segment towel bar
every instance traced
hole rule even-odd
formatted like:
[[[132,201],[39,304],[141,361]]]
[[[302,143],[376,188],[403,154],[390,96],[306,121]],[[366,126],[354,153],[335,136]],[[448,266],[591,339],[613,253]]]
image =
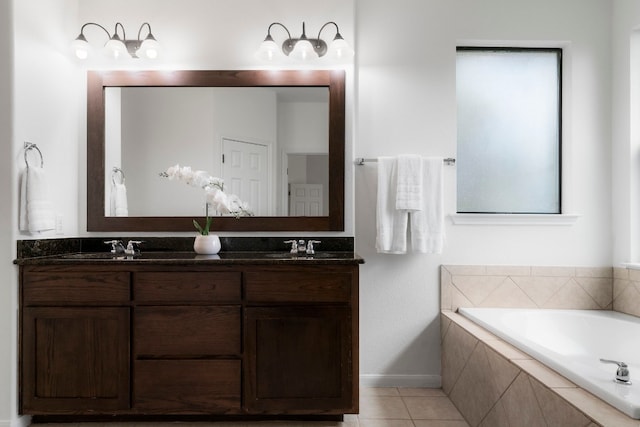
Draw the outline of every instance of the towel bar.
[[[43,165],[43,158],[42,153],[36,144],[28,142],[24,142],[24,157],[26,166],[29,167],[28,157],[27,156],[28,152],[34,149],[37,151],[40,157],[40,166],[42,169]]]
[[[362,165],[367,162],[376,162],[379,160],[376,158],[356,158],[354,162],[358,165]],[[447,165],[454,165],[456,161],[455,158],[443,158],[443,163]]]

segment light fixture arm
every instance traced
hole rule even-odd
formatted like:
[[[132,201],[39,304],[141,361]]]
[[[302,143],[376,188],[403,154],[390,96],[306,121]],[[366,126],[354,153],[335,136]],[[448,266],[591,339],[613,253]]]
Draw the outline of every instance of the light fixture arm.
[[[122,41],[126,40],[126,33],[123,25],[119,22],[118,21],[115,25],[113,38],[112,36],[111,38],[114,39],[120,39],[118,35],[118,27],[119,25],[122,31]]]
[[[93,22],[89,22],[82,25],[80,33],[79,38],[86,40],[86,39],[83,33],[86,27],[91,25],[92,26],[96,26],[100,28],[106,33],[108,38],[112,38],[109,32],[106,28],[99,24]]]
[[[320,37],[322,32],[326,26],[331,25],[335,26],[336,32],[334,39],[343,39],[342,35],[340,34],[338,25],[334,22],[332,21],[328,21],[330,22],[325,23],[320,29],[318,33],[317,40],[319,40],[322,38]]]
[[[151,37],[151,38],[155,39],[155,37],[153,37],[151,28],[149,23],[148,22],[144,22],[140,27],[138,33],[137,39],[138,41],[142,41],[141,38],[141,33],[144,27],[147,26],[148,30],[147,38]]]

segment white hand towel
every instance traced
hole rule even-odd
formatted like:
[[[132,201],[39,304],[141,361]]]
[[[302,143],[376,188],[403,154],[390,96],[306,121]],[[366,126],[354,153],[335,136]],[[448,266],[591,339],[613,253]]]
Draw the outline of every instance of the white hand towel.
[[[407,252],[407,240],[408,210],[396,210],[397,172],[397,162],[395,158],[391,157],[380,157],[378,160],[378,179],[376,217],[376,249],[380,253],[402,254]]]
[[[424,210],[411,212],[411,219],[410,223],[411,231],[411,244],[413,251],[421,253],[442,253],[444,242],[443,190],[443,158],[422,158]]]
[[[417,155],[400,155],[397,160],[397,178],[396,209],[401,210],[418,211],[423,209],[423,165],[422,158]]]
[[[124,183],[112,183],[111,192],[111,216],[128,216],[128,203],[127,198],[126,187]]]
[[[21,180],[19,227],[20,231],[37,232],[52,230],[55,228],[55,217],[49,197],[45,173],[43,168],[35,166],[29,166],[24,169]]]

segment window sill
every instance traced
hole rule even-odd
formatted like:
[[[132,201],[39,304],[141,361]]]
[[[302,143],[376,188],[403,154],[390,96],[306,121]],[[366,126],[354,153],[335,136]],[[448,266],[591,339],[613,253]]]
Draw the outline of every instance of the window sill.
[[[636,262],[631,262],[627,263],[622,263],[621,265],[627,269],[638,270],[640,270],[640,263]]]
[[[450,217],[454,225],[573,225],[581,215],[574,214],[451,214]]]

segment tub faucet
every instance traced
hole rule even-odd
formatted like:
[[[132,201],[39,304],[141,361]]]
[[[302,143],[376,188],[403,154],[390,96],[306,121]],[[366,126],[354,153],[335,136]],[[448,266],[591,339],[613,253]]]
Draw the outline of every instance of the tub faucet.
[[[630,385],[632,384],[630,380],[630,374],[627,363],[611,360],[601,358],[600,361],[603,363],[607,363],[616,364],[618,367],[616,374],[615,381],[621,384]]]

